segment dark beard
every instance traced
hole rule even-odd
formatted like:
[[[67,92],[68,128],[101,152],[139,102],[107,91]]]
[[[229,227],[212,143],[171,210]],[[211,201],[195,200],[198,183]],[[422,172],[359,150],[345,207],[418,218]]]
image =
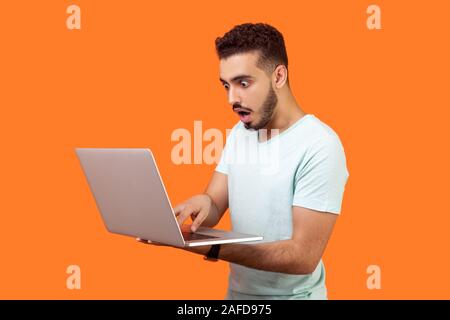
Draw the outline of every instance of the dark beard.
[[[250,124],[244,124],[247,130],[248,129],[259,130],[263,128],[269,123],[272,118],[273,113],[278,101],[276,94],[272,87],[270,85],[270,88],[266,98],[261,108],[261,118],[257,123],[253,124],[249,123]]]

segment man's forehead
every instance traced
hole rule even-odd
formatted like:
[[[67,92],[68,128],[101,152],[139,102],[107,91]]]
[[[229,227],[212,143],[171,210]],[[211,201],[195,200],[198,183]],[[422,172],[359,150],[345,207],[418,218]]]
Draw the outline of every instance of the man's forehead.
[[[220,59],[220,78],[227,81],[239,75],[258,76],[261,70],[257,67],[258,53],[248,52],[250,53],[246,53],[236,54],[231,56],[225,59]]]

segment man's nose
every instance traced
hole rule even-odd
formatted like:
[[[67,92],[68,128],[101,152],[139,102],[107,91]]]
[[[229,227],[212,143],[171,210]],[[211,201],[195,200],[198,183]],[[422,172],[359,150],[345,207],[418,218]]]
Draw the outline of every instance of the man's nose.
[[[233,105],[237,103],[240,104],[241,102],[241,100],[239,96],[236,91],[230,88],[228,92],[228,101],[230,105]]]

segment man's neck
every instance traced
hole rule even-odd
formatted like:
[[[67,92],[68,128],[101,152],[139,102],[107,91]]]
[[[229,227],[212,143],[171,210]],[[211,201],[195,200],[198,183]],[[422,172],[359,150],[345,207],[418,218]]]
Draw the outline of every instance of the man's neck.
[[[262,129],[265,129],[267,133],[267,140],[281,133],[287,129],[301,118],[307,114],[299,107],[296,102],[292,100],[290,104],[283,105],[279,104],[276,109],[273,115],[272,120]],[[266,140],[264,135],[260,136],[259,141],[262,142]]]

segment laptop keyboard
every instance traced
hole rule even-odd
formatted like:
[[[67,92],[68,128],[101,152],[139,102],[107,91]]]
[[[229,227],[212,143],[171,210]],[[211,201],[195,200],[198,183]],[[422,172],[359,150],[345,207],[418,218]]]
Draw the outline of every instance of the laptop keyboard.
[[[196,233],[188,232],[182,232],[183,237],[185,241],[197,240],[212,239],[216,238],[218,237],[206,235]]]

